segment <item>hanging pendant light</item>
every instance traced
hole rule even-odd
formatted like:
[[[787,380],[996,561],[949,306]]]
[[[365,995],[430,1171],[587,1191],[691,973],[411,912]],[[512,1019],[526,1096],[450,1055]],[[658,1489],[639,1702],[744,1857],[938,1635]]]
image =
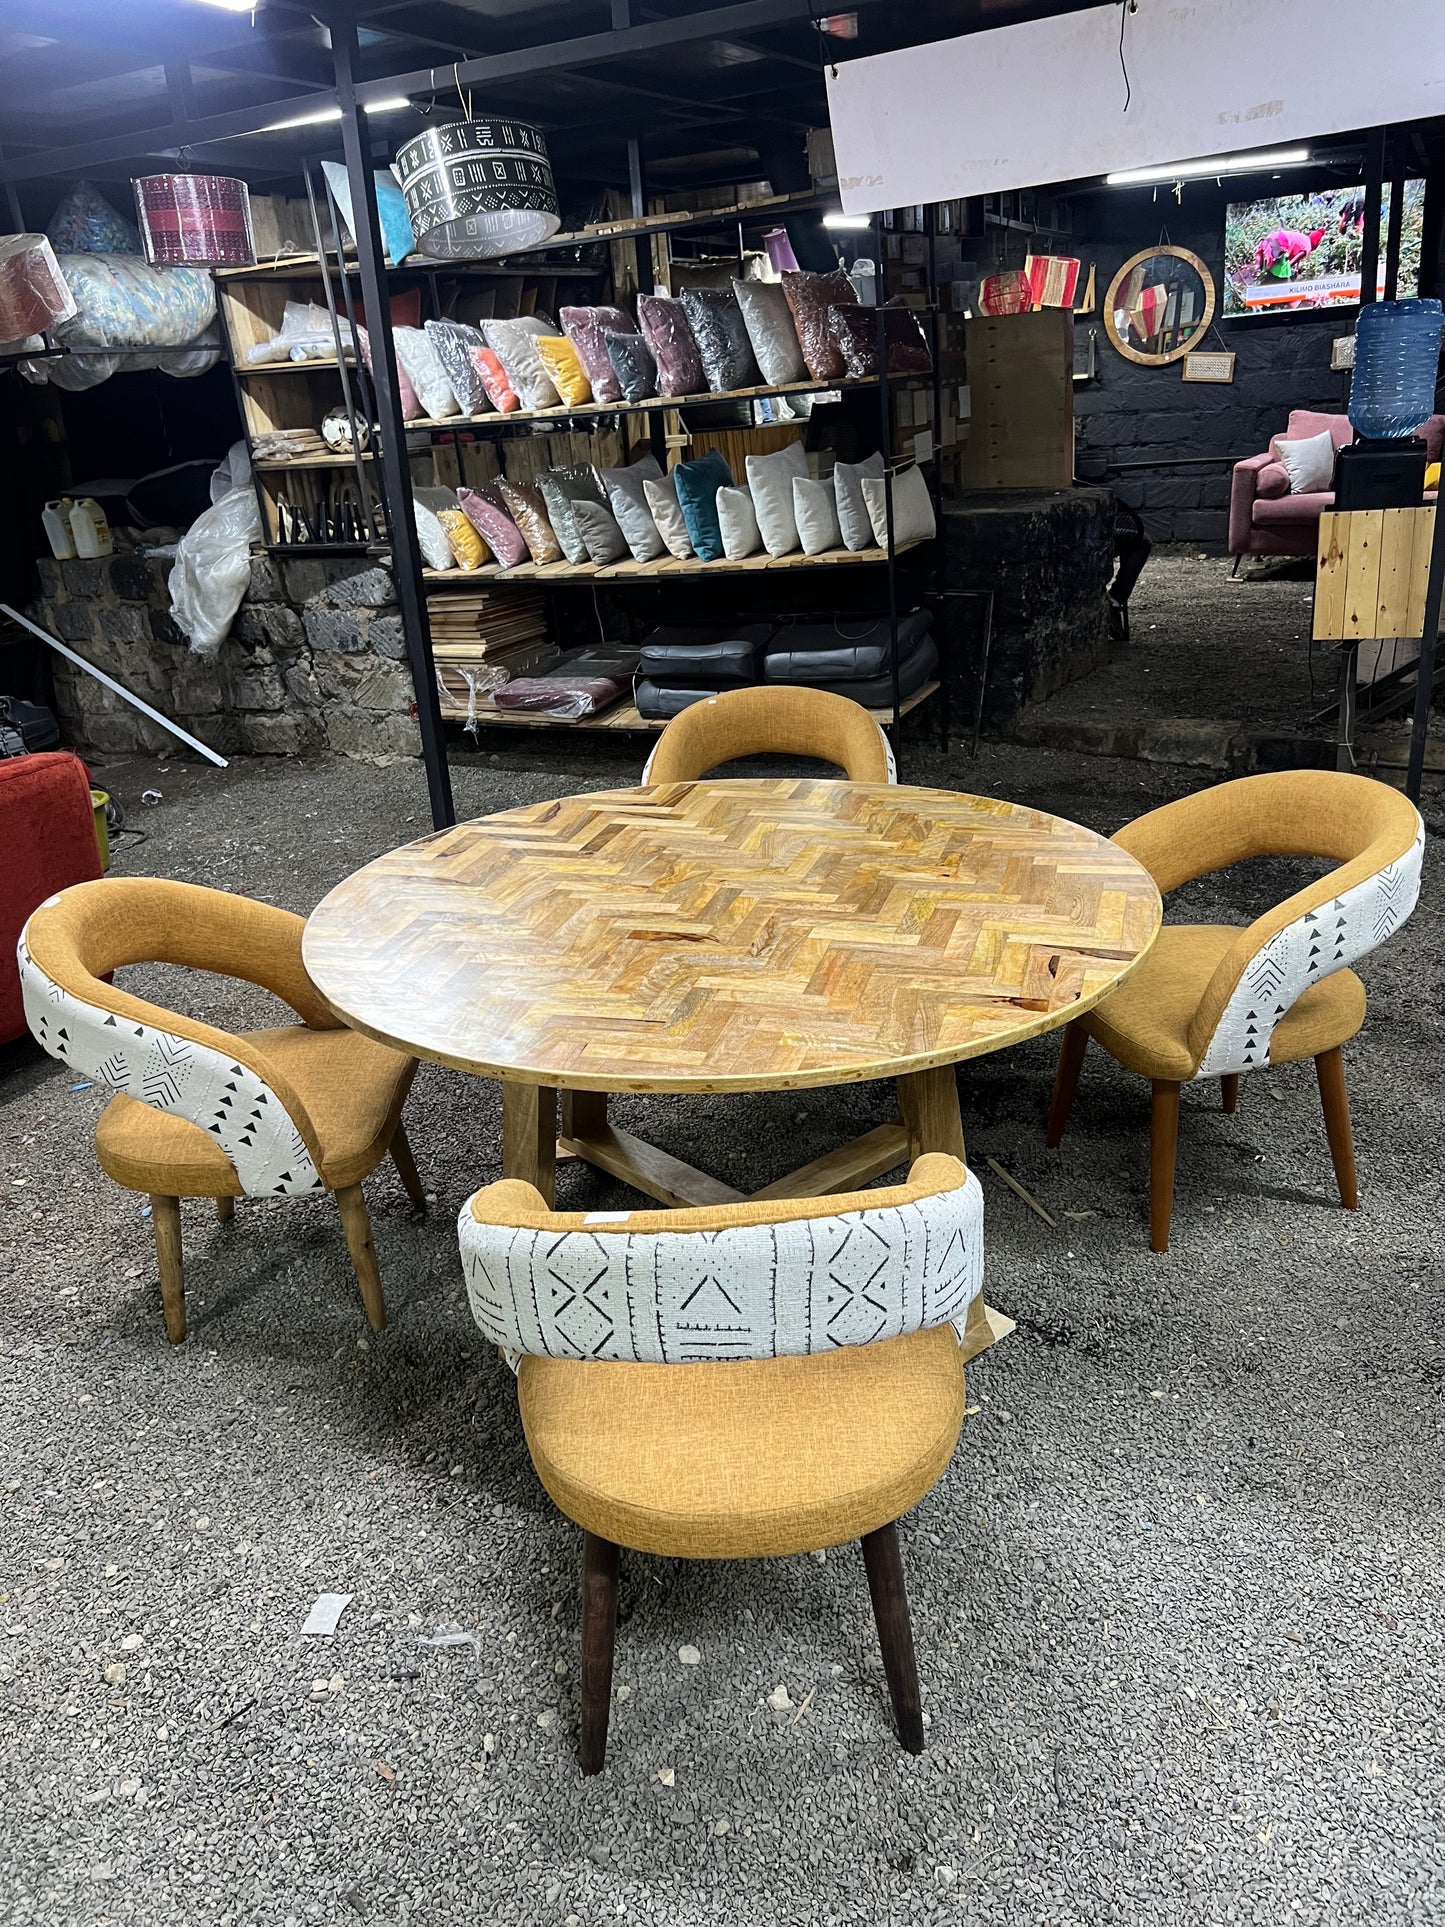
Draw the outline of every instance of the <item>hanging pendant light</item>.
[[[482,119],[431,128],[404,145],[397,155],[396,172],[405,196],[419,254],[442,260],[484,259],[538,247],[560,229],[560,211],[544,138],[539,129],[519,121]]]
[[[154,266],[247,266],[255,263],[256,257],[247,183],[241,180],[222,176],[169,174],[138,178],[134,185],[141,235],[147,261]]]

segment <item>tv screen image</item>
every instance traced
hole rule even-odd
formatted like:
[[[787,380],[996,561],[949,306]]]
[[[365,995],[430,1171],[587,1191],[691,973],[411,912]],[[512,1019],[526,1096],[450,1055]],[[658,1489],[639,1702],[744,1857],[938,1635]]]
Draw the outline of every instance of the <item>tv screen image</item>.
[[[1261,314],[1358,305],[1361,292],[1365,190],[1362,185],[1232,204],[1226,210],[1223,316],[1237,318]],[[1405,182],[1397,295],[1403,299],[1418,292],[1424,201],[1424,181],[1413,179]],[[1382,202],[1377,293],[1383,296],[1390,187],[1386,184]]]

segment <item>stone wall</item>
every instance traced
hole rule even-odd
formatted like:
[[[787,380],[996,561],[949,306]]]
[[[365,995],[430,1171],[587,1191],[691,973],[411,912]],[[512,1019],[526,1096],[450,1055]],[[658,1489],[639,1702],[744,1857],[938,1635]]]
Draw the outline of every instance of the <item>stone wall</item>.
[[[414,695],[389,569],[361,559],[252,560],[250,584],[229,636],[212,660],[194,655],[170,614],[169,560],[120,555],[97,561],[41,562],[42,595],[29,609],[30,618],[218,752],[287,755],[327,752],[372,760],[420,754]],[[84,753],[103,755],[164,749],[174,740],[113,693],[58,656],[53,659],[57,701],[67,740]]]

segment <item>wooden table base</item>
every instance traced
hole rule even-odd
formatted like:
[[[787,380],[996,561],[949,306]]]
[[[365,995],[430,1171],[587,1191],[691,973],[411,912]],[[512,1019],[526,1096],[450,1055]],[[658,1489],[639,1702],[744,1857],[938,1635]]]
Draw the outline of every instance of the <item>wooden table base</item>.
[[[743,1193],[654,1145],[607,1122],[607,1093],[562,1091],[559,1135],[555,1089],[503,1080],[503,1175],[532,1183],[552,1209],[555,1205],[555,1169],[557,1160],[582,1159],[669,1208],[712,1206],[754,1199],[812,1198],[854,1190],[929,1151],[942,1151],[964,1160],[965,1153],[954,1066],[948,1065],[897,1079],[901,1122],[883,1124],[752,1194]],[[962,1342],[964,1363],[1013,1330],[1015,1323],[979,1299],[973,1302]]]

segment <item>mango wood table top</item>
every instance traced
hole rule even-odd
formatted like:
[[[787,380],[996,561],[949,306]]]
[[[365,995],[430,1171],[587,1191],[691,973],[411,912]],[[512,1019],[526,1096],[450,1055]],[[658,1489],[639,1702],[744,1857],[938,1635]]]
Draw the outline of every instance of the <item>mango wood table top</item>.
[[[307,922],[304,963],[327,1001],[350,1026],[423,1058],[480,1074],[574,1090],[720,1091],[818,1086],[894,1076],[988,1052],[1069,1021],[1117,985],[1149,951],[1161,922],[1160,895],[1141,865],[1108,840],[1060,818],[1002,801],[928,789],[810,779],[699,782],[567,797],[460,824],[380,857],[331,891]]]

